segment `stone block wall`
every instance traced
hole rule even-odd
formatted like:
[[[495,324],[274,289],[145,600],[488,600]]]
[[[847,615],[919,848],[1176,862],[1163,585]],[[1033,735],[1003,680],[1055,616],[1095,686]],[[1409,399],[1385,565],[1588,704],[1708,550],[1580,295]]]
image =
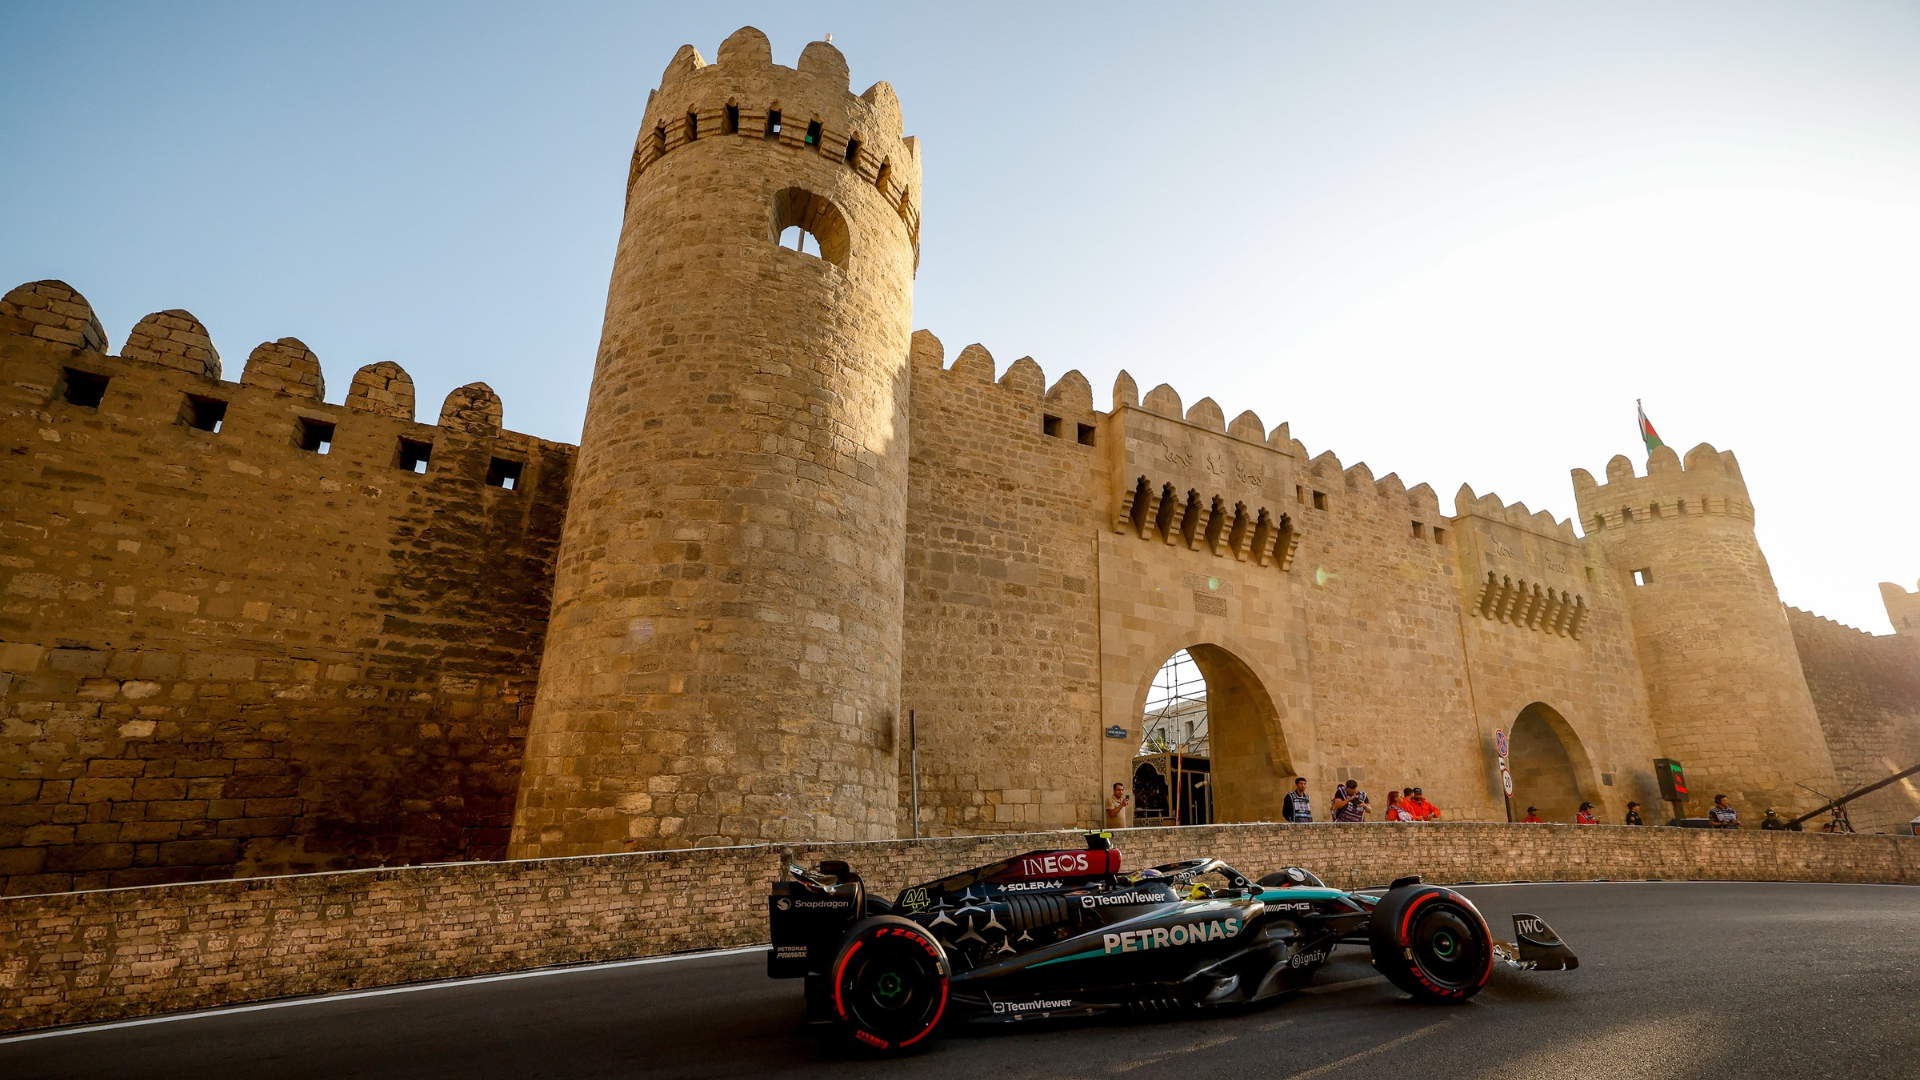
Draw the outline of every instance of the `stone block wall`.
[[[785,859],[847,858],[879,895],[1021,851],[1083,846],[1075,832],[805,846],[695,849],[562,859],[382,869],[0,899],[0,1032],[385,985],[765,942],[766,888]],[[1920,884],[1920,840],[1897,837],[1489,824],[1249,826],[1122,830],[1114,839],[1131,869],[1210,853],[1253,875],[1295,864],[1312,868],[1338,887],[1360,887],[1416,872],[1437,883],[1520,880],[1785,880]]]
[[[946,368],[941,343],[923,330],[913,340],[902,709],[913,709],[918,740],[920,821],[923,836],[1092,825],[1098,818],[1099,642],[1093,506],[1087,494],[1104,483],[1090,388],[1072,371],[1049,389],[1032,359],[1016,360],[996,382],[995,361],[981,345],[969,346]],[[909,832],[912,754],[903,710],[900,791],[902,833]]]
[[[470,408],[436,427],[412,422],[412,385],[394,364],[378,374],[395,407],[377,412],[325,403],[317,358],[294,338],[260,346],[237,384],[217,377],[217,354],[192,316],[172,311],[142,321],[141,349],[159,359],[108,355],[83,298],[55,282],[10,292],[0,323],[0,724],[0,885],[13,894],[504,854],[548,604],[552,551],[566,497],[572,449],[498,429],[499,401],[482,385],[455,392]],[[73,309],[79,343],[26,330],[37,299]],[[520,470],[513,489],[486,483],[499,460]],[[403,467],[403,441],[428,456],[424,473]],[[96,404],[74,390],[89,377],[106,381]]]
[[[1920,636],[1873,635],[1792,607],[1786,612],[1806,679],[1817,709],[1837,773],[1833,795],[1864,786],[1920,763]],[[1848,804],[1848,816],[1857,830],[1886,831],[1901,827],[1920,815],[1920,777],[1914,776]]]

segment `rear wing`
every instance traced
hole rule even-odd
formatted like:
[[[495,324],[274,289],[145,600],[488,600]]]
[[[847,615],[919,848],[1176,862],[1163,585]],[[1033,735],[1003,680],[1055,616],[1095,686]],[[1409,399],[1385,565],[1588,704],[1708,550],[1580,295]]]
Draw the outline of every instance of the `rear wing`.
[[[786,867],[787,880],[774,881],[770,886],[769,913],[771,947],[768,954],[768,976],[774,978],[801,978],[828,970],[847,930],[862,917],[866,906],[865,885],[844,861],[828,860],[812,871],[793,864]]]

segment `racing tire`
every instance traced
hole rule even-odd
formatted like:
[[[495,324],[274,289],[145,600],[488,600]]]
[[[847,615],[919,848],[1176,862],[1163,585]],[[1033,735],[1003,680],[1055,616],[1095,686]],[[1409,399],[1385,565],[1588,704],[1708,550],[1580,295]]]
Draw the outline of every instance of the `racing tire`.
[[[1477,994],[1490,979],[1494,956],[1492,935],[1485,920],[1467,898],[1449,889],[1422,885],[1410,885],[1388,891],[1374,908],[1370,923],[1370,946],[1375,967],[1397,987],[1423,1002],[1461,1002]]]
[[[896,916],[875,916],[854,925],[843,940],[831,970],[830,992],[834,1017],[853,1046],[870,1053],[895,1054],[921,1048],[940,1021],[948,1000],[950,967],[939,942],[917,924]]]

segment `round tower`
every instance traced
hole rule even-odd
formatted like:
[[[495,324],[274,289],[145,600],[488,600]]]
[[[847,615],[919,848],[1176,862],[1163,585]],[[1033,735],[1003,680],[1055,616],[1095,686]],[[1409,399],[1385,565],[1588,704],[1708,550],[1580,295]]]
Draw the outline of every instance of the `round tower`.
[[[1716,793],[1727,793],[1750,827],[1767,807],[1813,809],[1820,801],[1797,783],[1830,792],[1835,773],[1782,603],[1754,533],[1754,510],[1735,456],[1703,443],[1686,454],[1685,464],[1668,446],[1654,449],[1642,478],[1626,456],[1612,458],[1604,486],[1581,468],[1572,473],[1583,528],[1596,540],[1625,594],[1659,744],[1663,752],[1683,763],[1692,794],[1691,813],[1703,815]]]
[[[712,65],[683,45],[650,97],[629,172],[624,218],[556,574],[552,615],[527,747],[510,853],[513,858],[774,840],[887,838],[895,835],[895,734],[902,642],[911,289],[918,247],[919,158],[888,83],[853,96],[843,55],[824,41],[807,45],[794,69],[773,64],[767,36],[749,26],[727,38]]]

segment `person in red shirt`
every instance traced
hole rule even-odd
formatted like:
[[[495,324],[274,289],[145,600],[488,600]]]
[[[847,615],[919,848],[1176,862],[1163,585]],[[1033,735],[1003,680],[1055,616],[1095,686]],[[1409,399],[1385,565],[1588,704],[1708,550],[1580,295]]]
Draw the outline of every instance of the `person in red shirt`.
[[[1385,812],[1385,820],[1399,822],[1410,822],[1414,820],[1413,816],[1404,803],[1399,792],[1388,790],[1388,802]]]
[[[1598,825],[1597,817],[1592,813],[1593,806],[1592,802],[1582,802],[1578,810],[1575,824],[1580,825]]]
[[[1546,823],[1538,815],[1536,807],[1528,806],[1526,816],[1522,819],[1522,823]]]
[[[1425,798],[1421,788],[1413,787],[1407,801],[1409,810],[1418,821],[1430,821],[1439,820],[1441,816],[1439,809]]]

